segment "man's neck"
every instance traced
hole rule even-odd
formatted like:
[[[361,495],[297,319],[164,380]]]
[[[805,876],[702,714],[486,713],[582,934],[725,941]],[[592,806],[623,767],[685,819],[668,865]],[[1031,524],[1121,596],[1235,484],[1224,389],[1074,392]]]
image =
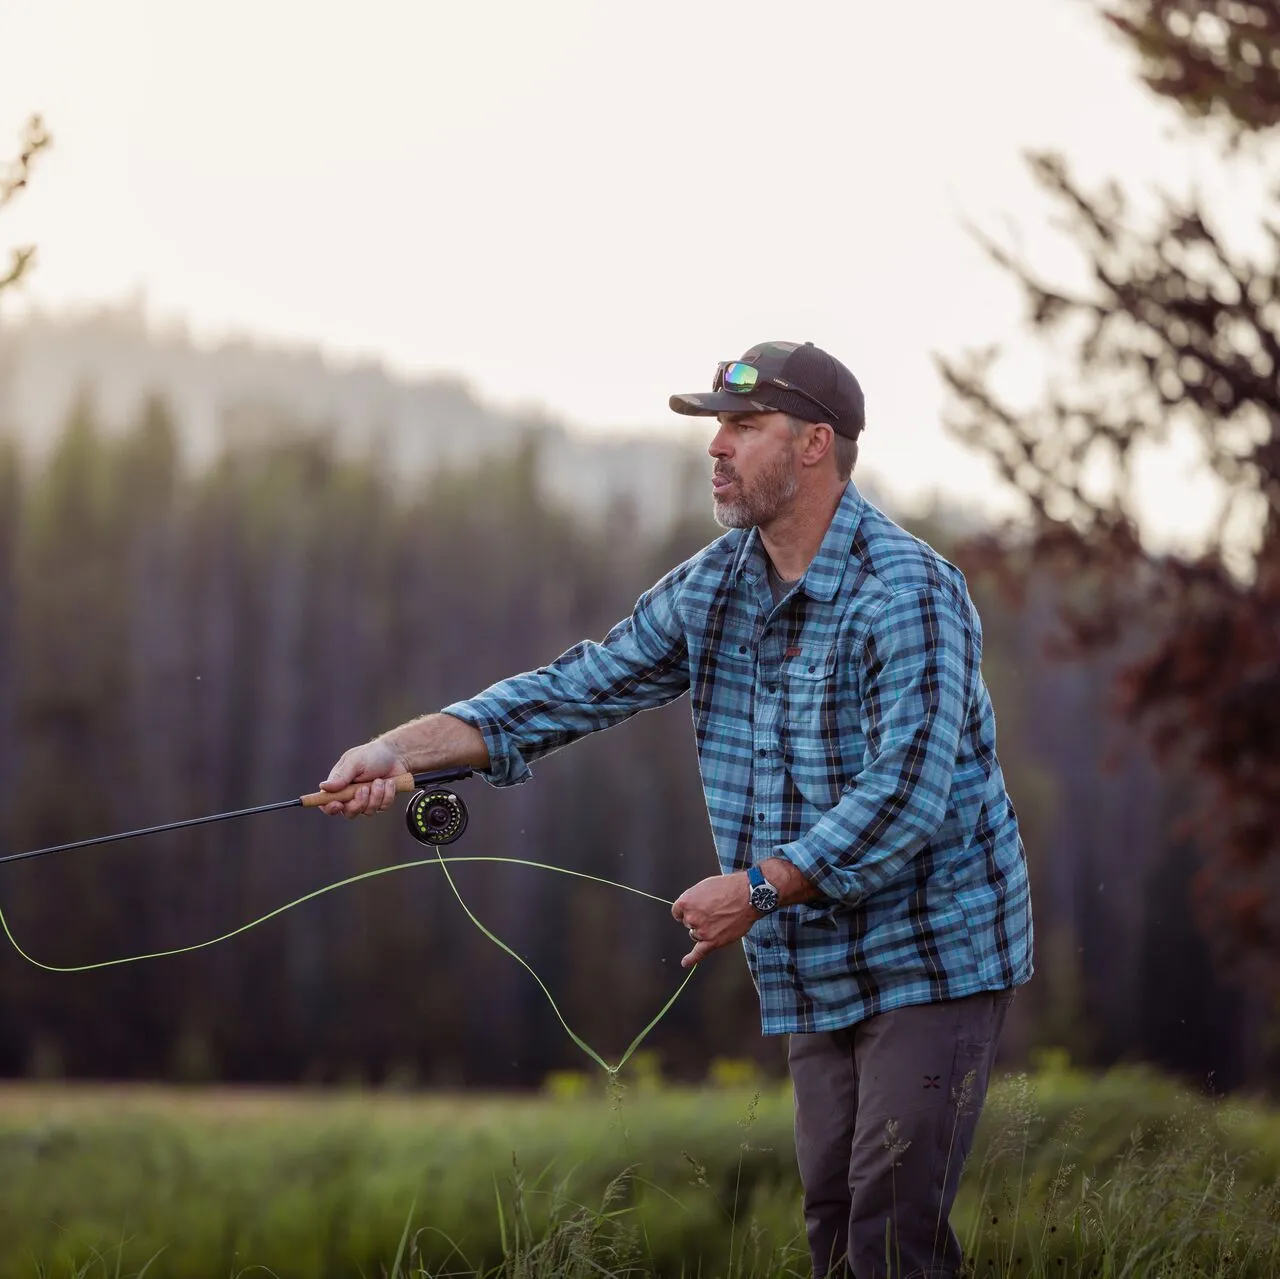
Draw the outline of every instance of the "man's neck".
[[[802,576],[819,549],[847,488],[847,482],[841,482],[820,495],[797,501],[790,510],[759,529],[762,543],[779,576],[786,581],[793,581]]]

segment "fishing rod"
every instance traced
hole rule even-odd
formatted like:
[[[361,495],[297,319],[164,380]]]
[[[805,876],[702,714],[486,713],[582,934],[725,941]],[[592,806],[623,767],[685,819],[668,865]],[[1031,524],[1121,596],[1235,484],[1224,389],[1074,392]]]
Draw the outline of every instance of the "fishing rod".
[[[406,809],[406,824],[411,835],[420,843],[436,846],[449,845],[461,836],[469,822],[465,802],[446,784],[471,777],[474,771],[470,766],[417,773],[403,773],[389,779],[396,793],[414,792]],[[194,818],[22,852],[0,856],[0,864],[8,863],[181,829],[297,807],[312,808],[335,802],[346,802],[354,797],[362,782],[334,792],[319,791],[288,800],[239,810]]]
[[[71,966],[50,965],[32,957],[19,944],[0,909],[0,928],[21,957],[38,968],[57,973],[81,973],[139,961],[190,953],[227,940],[328,892],[392,872],[430,865],[438,866],[462,909],[479,931],[528,971],[546,997],[559,1022],[574,1043],[611,1076],[615,1077],[669,1011],[697,969],[691,969],[657,1014],[633,1040],[616,1064],[611,1064],[570,1027],[546,984],[526,959],[485,926],[467,904],[449,868],[448,862],[495,862],[553,871],[627,890],[667,906],[673,903],[642,890],[597,876],[522,859],[496,856],[446,857],[438,851],[433,858],[379,867],[316,889],[218,937],[172,949]],[[449,786],[474,774],[474,769],[467,767],[395,775],[390,781],[396,793],[413,792],[404,815],[410,835],[420,843],[438,847],[456,842],[468,827],[468,812],[464,802]],[[2,864],[211,823],[297,807],[312,808],[353,799],[362,782],[334,792],[319,791],[284,801],[0,856]]]

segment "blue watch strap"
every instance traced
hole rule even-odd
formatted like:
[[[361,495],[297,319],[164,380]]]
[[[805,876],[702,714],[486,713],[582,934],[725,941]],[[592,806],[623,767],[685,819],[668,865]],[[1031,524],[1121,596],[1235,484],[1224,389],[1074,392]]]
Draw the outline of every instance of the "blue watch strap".
[[[762,870],[758,865],[753,865],[747,870],[749,883],[752,888],[756,887],[767,882]]]

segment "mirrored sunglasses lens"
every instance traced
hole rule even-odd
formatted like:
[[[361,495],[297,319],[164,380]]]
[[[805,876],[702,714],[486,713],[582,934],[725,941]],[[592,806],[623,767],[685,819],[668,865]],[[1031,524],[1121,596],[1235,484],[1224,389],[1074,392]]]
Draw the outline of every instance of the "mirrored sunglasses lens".
[[[754,367],[740,362],[735,362],[727,365],[723,374],[723,384],[727,390],[739,392],[747,392],[755,389],[758,379],[758,372]]]

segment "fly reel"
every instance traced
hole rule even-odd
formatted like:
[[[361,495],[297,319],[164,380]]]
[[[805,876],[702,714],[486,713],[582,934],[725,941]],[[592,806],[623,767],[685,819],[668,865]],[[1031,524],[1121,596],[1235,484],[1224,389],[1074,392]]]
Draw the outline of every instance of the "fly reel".
[[[462,799],[451,790],[441,789],[420,789],[413,794],[406,809],[406,824],[410,834],[420,843],[433,846],[448,845],[462,836],[468,824],[468,811]]]

